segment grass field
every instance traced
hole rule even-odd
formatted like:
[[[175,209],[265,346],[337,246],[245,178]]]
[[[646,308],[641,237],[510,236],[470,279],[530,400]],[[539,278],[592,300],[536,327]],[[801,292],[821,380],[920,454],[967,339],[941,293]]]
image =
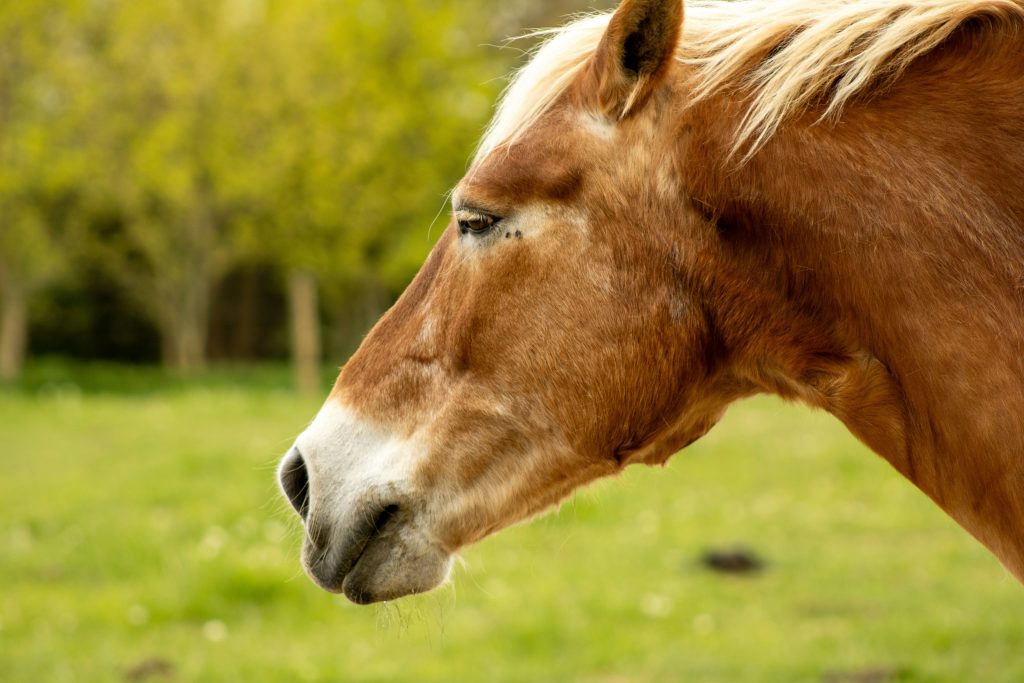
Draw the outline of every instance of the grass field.
[[[467,551],[451,585],[433,594],[363,609],[315,589],[297,567],[300,529],[272,482],[276,460],[318,407],[286,392],[284,372],[239,370],[194,383],[169,382],[154,372],[100,371],[67,379],[64,368],[35,370],[22,388],[0,393],[0,681],[12,683],[139,681],[487,681],[627,683],[632,681],[881,683],[887,681],[1014,683],[1024,682],[1024,591],[985,550],[827,416],[763,398],[736,406],[714,432],[662,469],[638,469],[577,494],[560,512],[511,529]],[[765,558],[768,567],[757,576],[728,576],[704,570],[698,561],[705,549],[744,544]]]

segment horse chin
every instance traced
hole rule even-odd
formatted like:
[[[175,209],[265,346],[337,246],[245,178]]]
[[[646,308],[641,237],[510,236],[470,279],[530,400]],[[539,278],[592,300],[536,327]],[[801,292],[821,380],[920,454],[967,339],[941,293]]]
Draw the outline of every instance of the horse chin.
[[[400,598],[405,596],[429,591],[441,585],[448,577],[452,563],[450,557],[435,549],[423,554],[410,555],[408,548],[392,545],[388,546],[383,542],[375,542],[369,547],[343,582],[343,592],[348,599],[357,604],[367,604]]]
[[[395,599],[432,590],[440,585],[448,578],[452,564],[451,556],[432,544],[418,538],[418,534],[398,532],[392,535],[376,537],[367,544],[358,557],[346,572],[330,569],[328,561],[315,564],[306,563],[306,571],[317,585],[331,593],[342,593],[353,603],[363,605]]]

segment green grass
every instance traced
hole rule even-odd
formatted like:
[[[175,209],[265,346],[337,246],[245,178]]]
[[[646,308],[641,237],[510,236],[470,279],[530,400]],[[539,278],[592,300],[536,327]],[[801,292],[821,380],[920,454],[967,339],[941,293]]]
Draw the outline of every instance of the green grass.
[[[577,681],[600,683],[651,681],[786,683],[829,680],[830,673],[886,669],[892,681],[1018,683],[1024,680],[1024,591],[988,553],[828,416],[761,398],[735,407],[719,428],[663,469],[640,469],[577,494],[560,512],[509,530],[467,551],[452,584],[433,594],[364,609],[315,589],[298,569],[299,526],[278,495],[273,480],[275,460],[316,411],[316,402],[299,400],[284,390],[288,374],[278,370],[249,371],[193,383],[171,382],[150,371],[103,370],[81,373],[77,381],[52,365],[0,398],[0,682],[158,680],[161,661],[178,681]],[[747,544],[767,559],[768,569],[758,576],[741,578],[707,572],[697,561],[705,548]],[[130,669],[154,660],[151,678]]]

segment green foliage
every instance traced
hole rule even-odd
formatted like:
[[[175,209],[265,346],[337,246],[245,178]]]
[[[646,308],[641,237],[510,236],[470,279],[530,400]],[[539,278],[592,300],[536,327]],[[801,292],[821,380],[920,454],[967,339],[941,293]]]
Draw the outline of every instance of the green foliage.
[[[462,173],[501,83],[509,55],[482,47],[493,40],[488,4],[413,0],[390,2],[318,0],[20,0],[0,6],[0,278],[27,290],[45,284],[67,268],[90,264],[118,283],[163,334],[165,360],[181,367],[200,363],[214,288],[229,270],[246,261],[310,272],[347,298],[366,291],[395,293],[408,281],[433,242],[428,229],[445,204],[445,193]]]
[[[291,268],[312,271],[333,284],[352,286],[373,278],[392,289],[403,286],[429,247],[427,228],[444,205],[444,193],[460,175],[496,92],[495,76],[503,71],[503,64],[486,59],[469,27],[480,25],[480,6],[443,2],[340,3],[324,0],[319,2],[267,4],[258,26],[261,52],[276,58],[247,61],[247,82],[257,84],[263,98],[242,97],[234,124],[244,164],[234,164],[226,180],[238,205],[248,207],[245,238],[250,250],[267,258],[282,259]]]
[[[0,395],[0,452],[9,454],[0,486],[0,681],[125,681],[133,671],[172,665],[175,681],[524,681],[759,683],[870,680],[852,675],[870,669],[891,671],[888,681],[1015,683],[1023,679],[1024,592],[990,554],[829,417],[764,399],[742,404],[707,437],[662,469],[631,468],[624,476],[577,495],[557,514],[511,529],[467,551],[451,586],[429,595],[371,608],[359,608],[313,587],[297,567],[301,528],[273,485],[275,461],[317,408],[316,401],[297,400],[271,379],[278,371],[259,371],[251,383],[237,374],[234,387],[215,378],[184,387],[179,381],[105,370],[75,371],[92,383],[91,393],[79,394],[50,367],[50,382],[35,390]],[[747,543],[768,560],[763,574],[742,577],[708,573],[696,560],[706,548],[735,543]],[[149,385],[146,395],[101,392],[104,381],[115,388]]]
[[[74,22],[68,6],[72,3],[15,2],[0,4],[0,289],[11,288],[27,292],[46,284],[66,266],[67,254],[61,239],[72,217],[69,207],[85,162],[75,143],[81,123],[71,102],[71,92],[78,84],[78,67],[73,54],[76,46],[70,41],[68,27]]]
[[[72,362],[51,358],[29,364],[17,383],[8,388],[26,395],[37,395],[43,397],[69,397],[73,399],[95,395],[134,396],[163,395],[201,390],[220,391],[242,386],[249,391],[281,392],[291,390],[291,371],[286,365],[269,363],[257,364],[220,365],[206,370],[198,376],[184,378],[158,366],[129,366],[107,362]],[[337,378],[337,368],[324,368],[320,383],[321,394],[327,393]]]

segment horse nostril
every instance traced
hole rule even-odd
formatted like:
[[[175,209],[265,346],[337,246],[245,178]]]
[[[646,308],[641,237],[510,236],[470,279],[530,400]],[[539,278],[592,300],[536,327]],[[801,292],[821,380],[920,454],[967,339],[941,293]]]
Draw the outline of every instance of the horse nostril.
[[[388,504],[376,516],[373,523],[373,531],[376,535],[383,531],[390,521],[390,520],[396,516],[399,511],[399,506],[396,504]]]
[[[304,460],[297,448],[292,448],[283,461],[279,471],[279,480],[283,491],[291,504],[304,521],[308,516],[310,500],[308,474]]]

